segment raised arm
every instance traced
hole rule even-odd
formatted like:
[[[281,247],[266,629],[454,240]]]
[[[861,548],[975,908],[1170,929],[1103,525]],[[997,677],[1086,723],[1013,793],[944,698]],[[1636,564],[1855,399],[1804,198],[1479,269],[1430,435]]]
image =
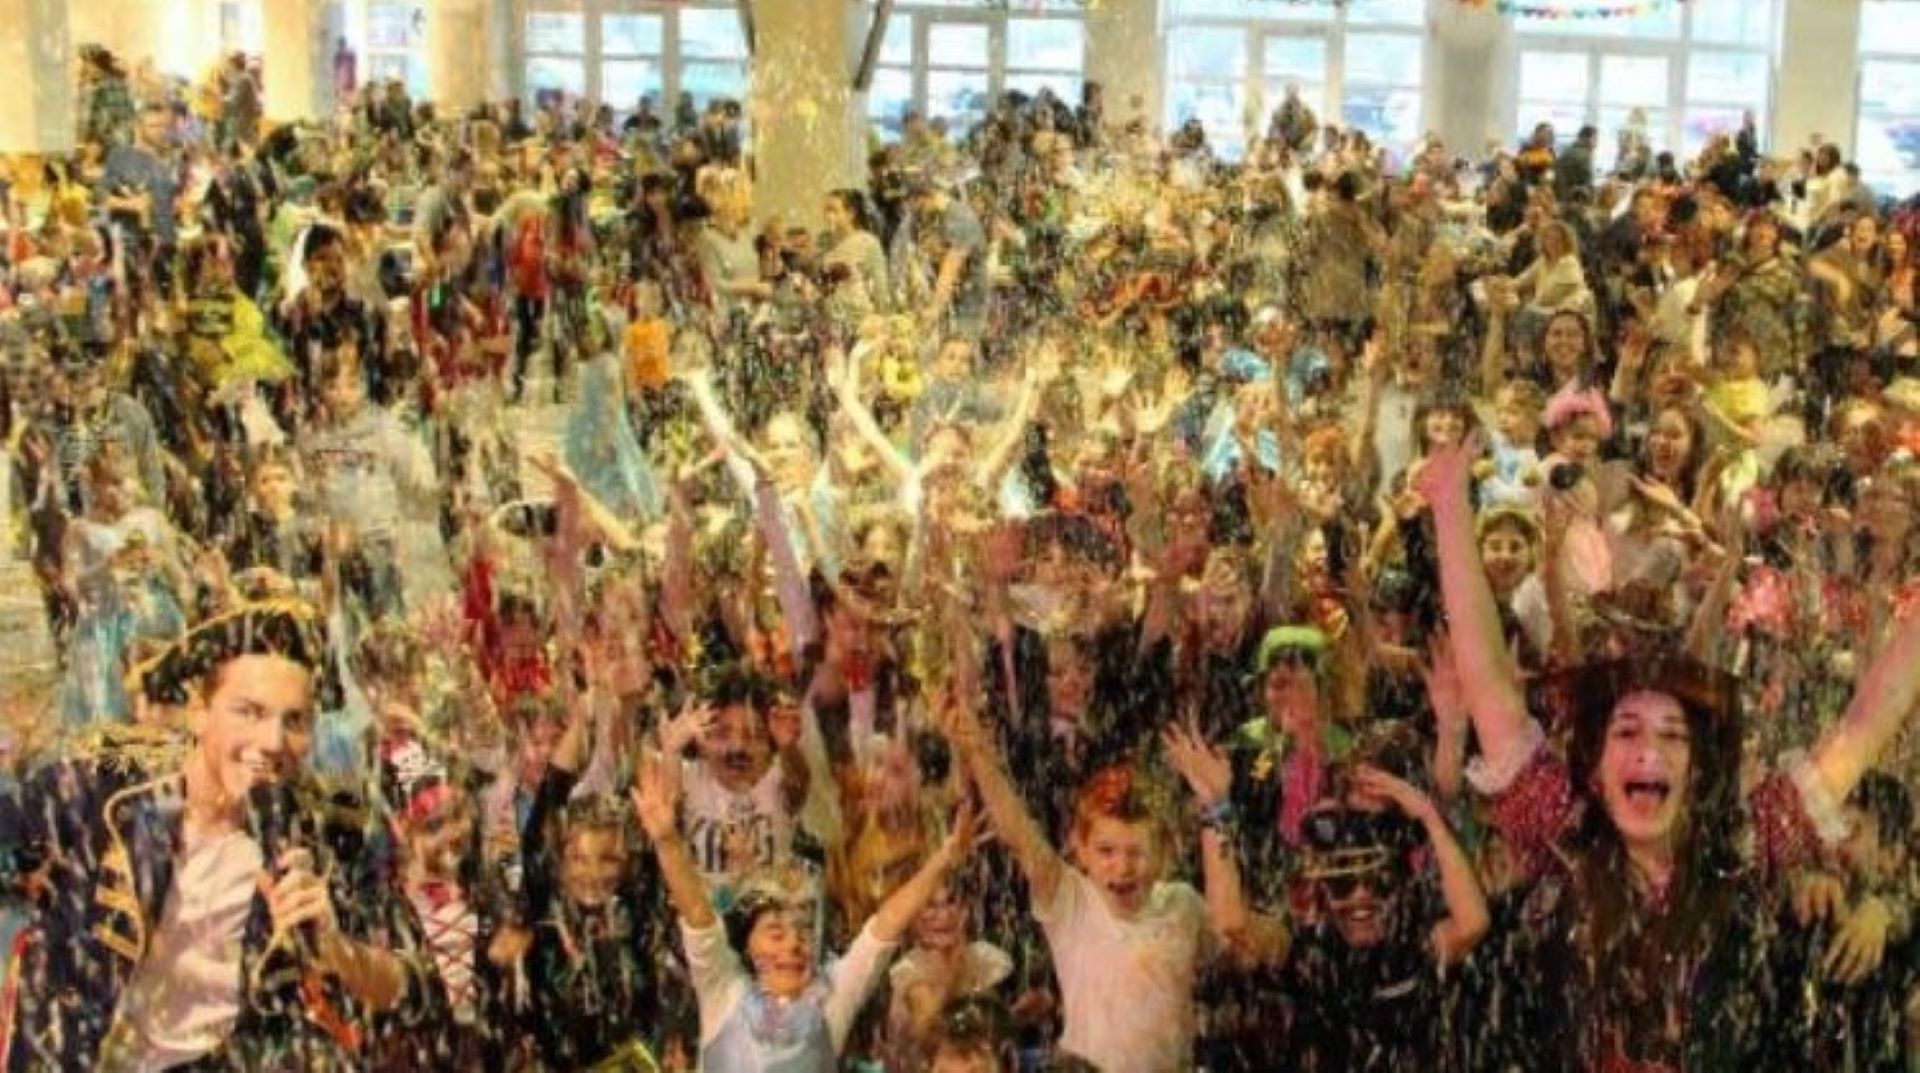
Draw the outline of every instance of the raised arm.
[[[1920,701],[1920,613],[1901,621],[1891,642],[1877,656],[1861,678],[1842,720],[1828,730],[1814,748],[1810,759],[1815,773],[1834,801],[1844,801],[1867,770],[1875,764]]]
[[[1232,779],[1231,765],[1222,750],[1205,742],[1196,725],[1190,722],[1185,726],[1170,726],[1162,733],[1162,743],[1169,761],[1193,792],[1201,819],[1202,872],[1211,926],[1243,961],[1258,965],[1277,965],[1285,961],[1291,945],[1291,933],[1280,919],[1253,914],[1246,905],[1244,884],[1235,852],[1228,837],[1232,817],[1229,797]]]
[[[867,926],[873,938],[883,943],[894,943],[904,936],[914,920],[931,900],[951,871],[965,860],[973,845],[976,832],[976,818],[971,801],[963,800],[945,839],[909,880],[884,900],[870,919]]]
[[[1052,904],[1067,866],[1051,844],[1009,778],[1001,757],[972,709],[966,703],[950,695],[940,715],[941,730],[974,782],[996,834],[1012,853],[1030,887],[1030,901],[1036,905]]]
[[[1433,850],[1448,916],[1435,925],[1430,936],[1435,957],[1443,966],[1459,964],[1488,931],[1490,915],[1483,892],[1474,873],[1472,863],[1432,799],[1411,784],[1377,768],[1362,765],[1356,772],[1356,786],[1362,793],[1389,801],[1400,811],[1423,826]]]
[[[1477,436],[1468,436],[1464,442],[1433,451],[1415,478],[1415,485],[1432,506],[1444,610],[1448,616],[1457,668],[1467,687],[1468,708],[1484,752],[1496,767],[1518,766],[1531,746],[1530,722],[1514,661],[1504,638],[1494,596],[1479,559],[1474,536],[1474,514],[1468,486],[1471,463],[1481,447]]]
[[[683,923],[696,930],[712,927],[717,921],[706,885],[692,859],[678,825],[679,784],[666,767],[679,762],[677,758],[667,757],[648,751],[642,756],[631,795],[636,815],[653,846],[670,899]]]

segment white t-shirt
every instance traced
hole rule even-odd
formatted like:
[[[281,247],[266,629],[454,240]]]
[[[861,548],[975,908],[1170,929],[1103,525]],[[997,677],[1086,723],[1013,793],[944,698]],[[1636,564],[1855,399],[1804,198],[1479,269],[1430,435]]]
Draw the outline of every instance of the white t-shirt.
[[[725,927],[718,922],[702,930],[682,923],[681,927],[691,980],[698,1004],[702,1048],[712,1043],[733,1017],[751,988],[751,980],[727,938]],[[844,955],[822,970],[828,989],[821,1006],[834,1052],[838,1055],[856,1018],[898,945],[875,939],[870,926],[862,929]]]
[[[116,1073],[151,1073],[182,1065],[212,1052],[224,1042],[238,1018],[242,990],[241,967],[244,932],[264,857],[258,844],[240,830],[197,840],[190,834],[157,930],[121,997],[113,1029],[102,1052],[101,1070]]]
[[[702,762],[688,762],[682,770],[686,804],[683,823],[692,857],[710,886],[725,886],[749,871],[771,866],[787,858],[792,845],[793,823],[784,799],[780,764],[771,765],[764,776],[745,793],[726,788]]]
[[[1047,937],[1064,1003],[1064,1029],[1060,1048],[1095,1063],[1106,1073],[1174,1073],[1192,1068],[1192,1043],[1196,1025],[1192,993],[1198,964],[1211,955],[1214,943],[1201,894],[1184,883],[1157,883],[1140,912],[1129,920],[1114,916],[1095,884],[1077,869],[1066,868],[1051,905],[1036,907],[1035,915]]]

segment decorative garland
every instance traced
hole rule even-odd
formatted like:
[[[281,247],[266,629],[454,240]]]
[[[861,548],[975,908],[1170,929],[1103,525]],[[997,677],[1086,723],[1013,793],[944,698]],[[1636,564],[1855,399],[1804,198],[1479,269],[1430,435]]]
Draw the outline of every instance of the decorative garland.
[[[1572,20],[1604,20],[1640,17],[1687,0],[1595,0],[1554,3],[1540,3],[1523,0],[1456,0],[1462,6],[1474,8],[1492,8],[1502,15],[1553,21]],[[986,7],[1009,11],[1040,11],[1048,7],[1043,0],[987,0]],[[1250,4],[1256,2],[1270,4],[1278,2],[1296,6],[1344,8],[1350,0],[1247,0]],[[1102,9],[1109,0],[1076,0],[1080,5],[1090,11]]]

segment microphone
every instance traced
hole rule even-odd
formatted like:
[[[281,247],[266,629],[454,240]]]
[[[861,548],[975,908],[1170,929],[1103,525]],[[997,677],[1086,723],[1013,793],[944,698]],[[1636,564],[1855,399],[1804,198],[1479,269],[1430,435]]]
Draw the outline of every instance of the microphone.
[[[294,790],[285,782],[276,781],[255,786],[249,793],[246,821],[247,832],[260,847],[267,871],[278,880],[283,872],[281,860],[286,853],[304,845],[295,828],[301,811]],[[295,936],[297,953],[301,958],[311,957],[318,942],[317,925],[309,923],[300,926]]]

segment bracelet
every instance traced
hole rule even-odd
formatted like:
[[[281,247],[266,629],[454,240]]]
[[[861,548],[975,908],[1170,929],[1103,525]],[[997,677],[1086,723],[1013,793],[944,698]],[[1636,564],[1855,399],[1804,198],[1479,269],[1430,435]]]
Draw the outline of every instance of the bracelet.
[[[1201,827],[1220,831],[1230,826],[1234,816],[1233,806],[1230,798],[1223,798],[1213,804],[1200,810],[1199,816]]]

